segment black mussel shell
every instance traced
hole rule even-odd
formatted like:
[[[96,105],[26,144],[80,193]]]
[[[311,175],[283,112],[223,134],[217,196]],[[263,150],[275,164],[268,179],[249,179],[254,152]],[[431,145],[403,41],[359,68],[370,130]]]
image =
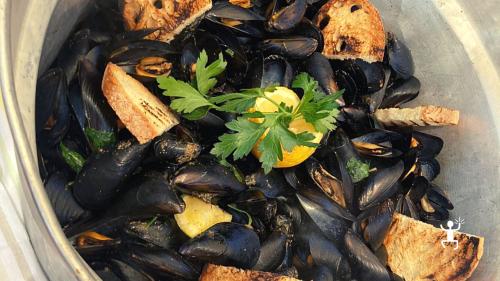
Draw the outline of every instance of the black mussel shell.
[[[262,51],[266,54],[276,54],[281,55],[295,59],[301,59],[305,58],[309,56],[316,51],[318,46],[318,42],[316,39],[307,37],[299,36],[289,36],[285,38],[280,38],[266,39],[262,41],[259,45]]]
[[[155,279],[151,276],[146,273],[141,269],[137,266],[135,267],[125,262],[118,259],[111,259],[109,262],[112,270],[119,278],[119,280],[124,281],[154,281]],[[103,278],[103,280],[109,280],[104,278]]]
[[[346,232],[344,240],[345,250],[350,262],[352,268],[352,272],[356,280],[365,281],[390,281],[390,277],[388,272],[384,265],[382,265],[376,256],[371,251],[361,240],[358,236],[350,231]]]
[[[259,257],[260,247],[259,237],[253,230],[243,225],[234,223],[220,223],[213,226],[204,232],[192,239],[188,241],[180,247],[179,252],[184,256],[202,261],[223,265],[229,265],[241,268],[252,268],[257,262]]]
[[[249,72],[248,76],[249,82],[249,87],[267,88],[265,87],[280,85],[278,86],[290,87],[292,82],[293,76],[293,69],[289,62],[283,57],[278,55],[272,55],[265,57],[259,54],[256,59],[253,60],[249,68]]]
[[[428,189],[426,194],[429,201],[437,205],[449,210],[452,210],[454,207],[446,192],[441,188],[433,184],[432,183],[431,188]]]
[[[421,132],[417,131],[413,131],[412,137],[418,142],[417,148],[419,149],[418,156],[421,161],[427,161],[432,159],[436,157],[441,151],[443,147],[444,143],[442,139],[438,137]]]
[[[325,211],[322,207],[306,197],[299,194],[296,195],[302,207],[314,223],[322,232],[325,236],[336,243],[340,243],[342,240],[344,235],[348,228],[348,224],[346,220],[338,216],[332,216],[330,212]]]
[[[120,255],[121,259],[129,261],[139,265],[148,272],[153,272],[156,276],[165,277],[177,278],[189,280],[195,280],[199,275],[199,271],[175,251],[167,249],[155,248],[148,248],[137,245],[133,245],[127,249],[122,250]]]
[[[373,174],[364,181],[361,194],[358,199],[360,209],[364,210],[380,203],[384,201],[393,195],[402,187],[398,182],[398,180],[403,173],[404,169],[403,161],[398,161],[397,163],[385,168],[380,168]]]
[[[196,143],[188,142],[181,140],[177,140],[175,136],[166,133],[154,140],[153,146],[154,152],[155,157],[159,160],[177,164],[183,164],[197,158],[201,151],[201,147]]]
[[[149,146],[148,144],[140,144],[130,141],[126,141],[118,144],[111,150],[93,154],[86,162],[82,169],[75,179],[73,187],[73,193],[78,202],[84,207],[90,209],[100,209],[105,208],[114,197],[118,194],[120,185],[127,179],[138,166],[146,153]]]
[[[309,158],[305,163],[306,169],[310,176],[314,182],[323,192],[329,198],[341,206],[346,208],[345,194],[342,182],[337,178],[331,174],[314,158]]]
[[[372,250],[377,250],[381,246],[390,227],[392,220],[395,208],[394,203],[389,199],[379,206],[372,215],[369,216],[367,220],[367,224],[363,232],[363,236],[365,240],[370,246]]]
[[[269,5],[272,5],[271,11],[268,16],[267,25],[268,30],[272,32],[285,32],[290,30],[297,26],[302,20],[305,14],[307,6],[306,0],[295,0],[290,5],[284,6],[286,2],[281,0],[275,0]]]
[[[288,194],[291,190],[283,175],[280,171],[273,170],[267,174],[265,174],[262,168],[257,171],[245,177],[245,182],[247,186],[255,188],[261,191],[268,198],[276,198],[282,195]]]
[[[334,79],[334,74],[331,66],[327,58],[320,53],[319,52],[315,52],[307,59],[305,68],[306,68],[307,73],[311,75],[318,83],[321,88],[325,94],[332,94],[338,91],[339,89]]]
[[[385,78],[385,74],[384,65],[379,62],[369,63],[360,59],[358,59],[353,62],[356,67],[360,69],[364,79],[366,80],[367,89],[367,93],[373,93],[379,90],[384,86]]]
[[[432,159],[428,161],[421,161],[420,163],[419,172],[418,174],[424,177],[429,181],[433,181],[440,173],[441,170],[439,162],[435,159]]]
[[[178,197],[175,191],[170,185],[169,181],[163,176],[159,174],[152,174],[150,175],[142,176],[137,179],[130,182],[130,186],[124,194],[117,198],[111,206],[105,211],[104,216],[111,218],[121,216],[127,216],[130,218],[135,218],[150,217],[156,214],[174,214],[183,212],[186,204]]]
[[[219,1],[214,3],[212,8],[206,15],[207,17],[211,17],[228,19],[246,21],[261,21],[265,20],[265,18],[249,9],[246,9],[236,5],[234,5],[228,2],[223,1]]]
[[[124,45],[114,49],[108,57],[108,61],[112,62],[119,65],[124,64],[136,64],[142,59],[146,57],[162,57],[168,55],[176,55],[178,52],[169,44],[161,41],[151,40],[139,40],[132,42],[126,42]]]
[[[144,221],[130,221],[123,227],[124,239],[134,242],[142,242],[160,247],[165,249],[174,248],[179,239],[178,234],[178,229],[175,223],[171,219],[154,218]]]
[[[199,192],[210,193],[222,196],[232,195],[245,190],[246,186],[241,183],[235,176],[230,169],[219,164],[215,160],[203,158],[197,161],[189,163],[177,171],[172,183],[175,187],[186,193]]]
[[[68,93],[68,89],[66,79],[62,70],[58,68],[49,70],[41,77],[37,80],[35,119],[35,126],[37,134],[37,138],[42,154],[46,154],[51,149],[61,141],[69,129],[71,116],[67,97]]]
[[[312,231],[305,234],[307,241],[308,239],[309,250],[314,263],[314,264],[318,265],[322,265],[328,267],[336,278],[335,280],[351,280],[351,269],[348,261],[346,257],[341,253],[336,245],[327,239],[319,233]]]
[[[252,269],[262,271],[274,271],[281,263],[285,257],[287,245],[287,236],[283,233],[279,231],[273,231],[262,244],[260,249],[260,253],[258,261]]]
[[[407,47],[405,43],[398,38],[392,33],[388,33],[387,39],[386,54],[388,62],[393,71],[400,77],[404,79],[407,79],[414,74],[415,68],[414,62],[412,56],[410,49]]]
[[[116,122],[117,118],[113,110],[106,100],[101,90],[102,74],[98,72],[97,68],[88,59],[83,59],[80,63],[78,76],[80,85],[84,111],[86,118],[86,122],[85,126],[98,131],[109,132],[116,132]]]
[[[66,176],[60,172],[56,172],[49,177],[45,186],[46,191],[55,213],[61,225],[65,225],[71,223],[89,216],[91,214],[82,208],[75,200],[71,191],[71,188],[68,184],[68,180]]]
[[[368,95],[362,97],[362,104],[364,104],[368,109],[370,113],[374,113],[381,105],[386,95],[387,87],[388,87],[391,76],[391,71],[388,67],[384,67],[384,74],[385,78],[384,83],[382,88],[377,91],[373,92],[372,94]]]
[[[316,50],[316,52],[317,52],[321,53],[323,49],[324,45],[324,40],[322,32],[317,26],[308,19],[304,17],[302,20],[295,28],[292,32],[292,34],[302,36],[313,38],[317,40],[318,42],[318,46]]]
[[[380,105],[380,108],[385,108],[398,107],[401,105],[414,99],[418,96],[421,86],[420,81],[412,76],[405,80],[398,80],[386,89],[384,98]]]

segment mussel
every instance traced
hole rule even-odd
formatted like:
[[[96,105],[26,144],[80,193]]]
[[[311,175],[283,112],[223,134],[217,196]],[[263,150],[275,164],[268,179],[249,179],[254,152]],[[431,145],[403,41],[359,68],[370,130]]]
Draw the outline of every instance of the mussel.
[[[259,238],[253,230],[244,225],[233,223],[220,223],[213,226],[203,233],[185,243],[180,247],[179,251],[183,256],[208,262],[225,265],[230,265],[242,268],[250,268],[256,265],[259,258],[260,246]]]

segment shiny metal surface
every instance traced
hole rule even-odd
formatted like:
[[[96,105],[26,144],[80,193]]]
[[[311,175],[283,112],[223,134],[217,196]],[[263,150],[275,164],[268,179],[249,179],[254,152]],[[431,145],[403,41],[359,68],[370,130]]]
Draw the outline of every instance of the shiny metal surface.
[[[422,91],[415,104],[434,104],[458,108],[461,112],[461,123],[456,127],[428,129],[431,133],[441,136],[445,141],[445,147],[439,159],[442,164],[442,172],[436,181],[448,191],[456,207],[452,215],[465,219],[464,231],[481,235],[486,237],[484,257],[471,280],[500,280],[500,141],[500,3],[496,0],[475,1],[459,0],[372,0],[383,16],[386,28],[403,36],[413,52],[417,70],[416,76],[422,81]],[[27,227],[34,247],[47,275],[53,280],[94,280],[95,276],[69,245],[58,225],[39,179],[35,155],[34,118],[34,98],[35,84],[39,69],[46,69],[78,17],[84,10],[86,0],[50,0],[40,1],[18,0],[14,1],[0,0],[0,84],[17,147],[17,153],[19,157]]]

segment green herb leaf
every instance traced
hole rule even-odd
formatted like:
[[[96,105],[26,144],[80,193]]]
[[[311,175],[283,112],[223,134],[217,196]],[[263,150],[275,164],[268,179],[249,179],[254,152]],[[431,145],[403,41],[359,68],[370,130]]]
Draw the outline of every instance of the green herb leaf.
[[[351,158],[347,163],[347,168],[348,172],[351,176],[352,179],[354,183],[360,182],[361,181],[369,176],[370,167],[369,164],[354,158]]]
[[[93,150],[96,151],[112,146],[116,143],[116,137],[114,132],[111,132],[101,131],[88,127],[84,129],[84,132],[91,145]]]
[[[219,137],[219,142],[215,144],[211,152],[214,155],[221,159],[225,159],[232,154],[235,160],[240,159],[248,155],[252,149],[254,145],[265,131],[267,129],[261,124],[252,122],[245,118],[241,117],[226,124],[225,126],[236,133],[224,134]]]
[[[254,106],[257,98],[264,95],[264,89],[247,89],[239,93],[235,93],[225,94],[209,98],[211,102],[218,105],[222,110],[229,112],[240,113],[244,113],[250,108]]]
[[[336,117],[339,113],[338,108],[339,104],[335,101],[343,94],[343,90],[331,95],[325,95],[318,89],[318,82],[306,73],[300,73],[294,80],[291,87],[303,89],[304,94],[296,110],[296,113],[302,116],[306,121],[314,126],[316,130],[322,133],[326,133],[327,131],[335,129]]]
[[[86,161],[84,157],[77,152],[69,149],[61,142],[60,144],[60,148],[62,156],[65,162],[69,165],[71,169],[77,173],[79,173],[83,166],[85,162]]]
[[[183,114],[189,114],[197,111],[191,116],[194,120],[194,117],[203,117],[209,109],[213,107],[213,104],[209,102],[207,98],[199,92],[189,84],[185,82],[176,79],[172,77],[167,77],[163,76],[156,79],[159,84],[159,88],[165,90],[164,95],[175,98],[171,101],[170,107],[176,111]]]
[[[206,96],[210,90],[216,85],[217,81],[215,77],[224,71],[228,63],[224,59],[222,53],[220,53],[218,59],[216,60],[207,67],[208,57],[206,51],[202,50],[196,64],[196,81],[198,90],[200,94]]]

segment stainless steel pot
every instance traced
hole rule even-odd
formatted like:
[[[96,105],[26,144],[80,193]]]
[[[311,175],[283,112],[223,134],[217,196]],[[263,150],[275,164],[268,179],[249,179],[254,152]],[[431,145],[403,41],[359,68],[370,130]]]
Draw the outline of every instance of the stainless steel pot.
[[[413,52],[417,68],[416,76],[422,81],[423,87],[420,96],[414,104],[435,104],[458,108],[461,112],[460,126],[428,130],[432,133],[441,136],[445,141],[445,147],[438,160],[442,163],[442,173],[436,181],[449,192],[456,207],[452,215],[465,219],[464,231],[481,235],[486,237],[484,256],[472,280],[500,280],[500,75],[500,5],[497,0],[472,1],[462,0],[373,0],[380,10],[387,28],[403,36]],[[34,101],[36,77],[51,63],[64,40],[85,10],[89,0],[0,0],[0,84],[19,159],[19,175],[23,195],[23,208],[26,225],[34,248],[45,272],[51,280],[99,280],[95,274],[75,252],[64,236],[51,208],[38,174],[34,129]]]

